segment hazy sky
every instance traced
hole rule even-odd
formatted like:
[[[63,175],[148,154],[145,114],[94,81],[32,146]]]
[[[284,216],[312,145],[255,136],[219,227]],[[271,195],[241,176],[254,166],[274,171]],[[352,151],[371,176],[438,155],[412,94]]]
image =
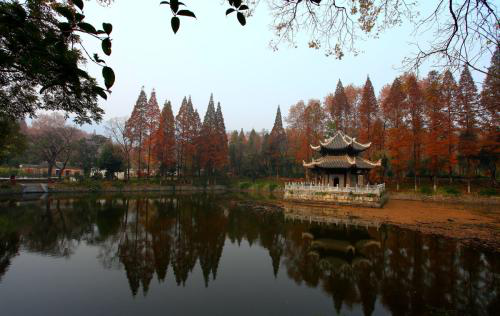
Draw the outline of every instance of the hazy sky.
[[[299,42],[299,48],[283,47],[275,53],[268,45],[274,35],[268,26],[271,21],[265,0],[261,2],[254,16],[248,19],[246,27],[239,26],[234,15],[225,16],[226,5],[212,5],[223,2],[216,0],[190,0],[186,2],[199,19],[182,18],[179,32],[175,36],[170,27],[171,14],[168,7],[159,5],[160,0],[118,0],[109,7],[102,7],[94,1],[85,2],[85,13],[88,20],[98,26],[102,22],[113,23],[113,53],[105,60],[115,71],[117,78],[110,97],[99,102],[106,112],[105,120],[113,117],[129,115],[143,85],[149,97],[151,89],[155,88],[161,108],[166,99],[171,100],[175,115],[184,96],[191,95],[195,107],[203,118],[211,92],[221,103],[227,129],[271,129],[277,106],[280,104],[284,117],[290,106],[300,100],[315,98],[323,100],[326,95],[334,91],[339,77],[345,86],[350,83],[362,85],[369,74],[377,94],[380,88],[401,73],[400,65],[403,57],[408,56],[413,48],[408,44],[413,41],[410,25],[396,28],[385,33],[377,40],[360,41],[357,46],[364,51],[356,57],[349,55],[340,60],[325,56],[323,51],[306,48],[305,41]],[[102,56],[100,43],[94,40],[85,40],[90,53],[97,52]],[[101,81],[100,68],[88,63],[89,70]],[[101,127],[87,126],[84,129],[101,131]],[[478,82],[484,79],[476,73],[475,78]],[[429,68],[423,68],[422,73],[426,74]]]

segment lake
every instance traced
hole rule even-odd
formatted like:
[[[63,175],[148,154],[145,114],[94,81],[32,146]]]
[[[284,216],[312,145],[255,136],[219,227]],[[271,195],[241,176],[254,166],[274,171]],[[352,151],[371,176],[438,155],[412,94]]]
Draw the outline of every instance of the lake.
[[[245,198],[222,194],[216,195],[195,194],[185,195],[113,195],[53,196],[29,199],[5,199],[0,201],[0,315],[306,315],[423,315],[493,315],[500,310],[500,254],[464,246],[453,240],[385,225],[375,226],[311,223],[288,218],[281,212],[254,210],[240,200]]]

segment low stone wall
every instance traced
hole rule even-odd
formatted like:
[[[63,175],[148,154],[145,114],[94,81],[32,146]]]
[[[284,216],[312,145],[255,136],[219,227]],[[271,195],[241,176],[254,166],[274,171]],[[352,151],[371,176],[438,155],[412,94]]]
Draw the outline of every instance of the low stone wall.
[[[384,194],[376,195],[378,194],[365,194],[367,193],[358,194],[351,192],[332,192],[314,191],[292,190],[285,190],[284,199],[289,201],[304,202],[317,202],[321,203],[358,206],[379,208],[383,206],[387,200],[387,196]]]

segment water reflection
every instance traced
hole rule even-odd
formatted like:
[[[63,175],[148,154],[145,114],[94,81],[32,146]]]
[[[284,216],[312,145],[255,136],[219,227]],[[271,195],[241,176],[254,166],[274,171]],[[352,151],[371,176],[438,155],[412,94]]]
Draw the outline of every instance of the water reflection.
[[[386,226],[376,227],[357,227],[346,225],[325,225],[286,219],[282,213],[255,212],[240,206],[232,197],[212,195],[183,195],[177,196],[123,196],[117,197],[51,198],[35,201],[5,201],[0,203],[0,288],[14,258],[24,253],[72,259],[84,245],[98,248],[97,260],[103,268],[114,271],[124,271],[133,297],[140,293],[147,297],[154,279],[161,285],[171,273],[178,287],[184,287],[198,263],[202,271],[204,286],[210,289],[210,284],[217,281],[218,269],[228,242],[237,245],[247,242],[250,246],[265,249],[270,259],[272,272],[285,295],[291,286],[277,278],[280,274],[293,281],[296,286],[304,284],[326,294],[331,299],[330,312],[345,313],[360,308],[365,315],[388,312],[398,315],[447,314],[488,315],[500,310],[500,257],[498,253],[491,253],[460,246],[453,241]],[[235,267],[243,273],[253,270],[252,263]],[[244,284],[265,294],[257,279],[254,284]],[[268,278],[266,274],[255,278]],[[299,301],[291,303],[305,304]]]

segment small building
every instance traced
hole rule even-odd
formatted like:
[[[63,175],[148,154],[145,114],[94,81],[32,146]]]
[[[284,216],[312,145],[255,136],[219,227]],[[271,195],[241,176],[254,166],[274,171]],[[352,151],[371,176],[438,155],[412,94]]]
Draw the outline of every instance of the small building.
[[[363,144],[358,142],[353,138],[339,131],[335,135],[316,146],[310,147],[321,156],[308,163],[304,161],[303,165],[306,169],[306,183],[286,183],[284,193],[284,199],[297,202],[313,202],[376,207],[382,207],[387,199],[385,192],[385,184],[369,184],[367,180],[368,172],[372,169],[380,166],[382,161],[374,162],[362,157],[361,154],[370,147],[371,143]]]
[[[306,169],[306,178],[311,181],[325,185],[330,185],[344,187],[356,186],[365,184],[368,172],[372,169],[381,165],[381,161],[373,162],[361,157],[361,153],[369,148],[371,143],[364,144],[360,143],[353,138],[340,131],[338,131],[334,136],[322,142],[317,146],[310,146],[313,150],[322,156],[317,159],[313,159],[310,163],[303,162],[303,165]]]

